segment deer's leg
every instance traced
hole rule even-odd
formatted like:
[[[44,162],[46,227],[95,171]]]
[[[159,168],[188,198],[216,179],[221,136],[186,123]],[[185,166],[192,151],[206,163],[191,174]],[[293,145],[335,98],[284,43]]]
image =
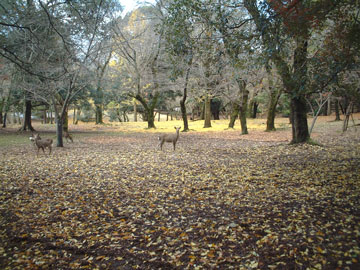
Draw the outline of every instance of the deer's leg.
[[[164,141],[161,141],[160,146],[160,147],[162,151],[162,147],[164,143]]]
[[[52,148],[50,145],[49,150],[49,156],[51,154]]]
[[[175,150],[176,142],[173,142],[173,147],[175,152]]]

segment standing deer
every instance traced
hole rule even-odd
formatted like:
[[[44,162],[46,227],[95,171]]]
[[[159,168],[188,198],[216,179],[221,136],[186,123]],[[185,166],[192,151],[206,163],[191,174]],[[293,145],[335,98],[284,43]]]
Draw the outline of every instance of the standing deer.
[[[41,139],[40,135],[38,134],[34,135],[36,136],[32,135],[29,139],[32,141],[33,141],[37,148],[37,156],[41,148],[45,155],[45,148],[48,148],[49,150],[49,156],[51,153],[53,141],[52,139]]]
[[[73,144],[73,140],[71,134],[66,131],[63,131],[63,136],[67,141],[68,143],[69,139]]]
[[[176,130],[176,134],[164,134],[159,136],[158,138],[160,142],[159,145],[162,151],[162,147],[165,141],[166,142],[173,143],[174,150],[175,152],[175,147],[178,139],[179,137],[179,130],[182,128],[180,127],[174,127]]]

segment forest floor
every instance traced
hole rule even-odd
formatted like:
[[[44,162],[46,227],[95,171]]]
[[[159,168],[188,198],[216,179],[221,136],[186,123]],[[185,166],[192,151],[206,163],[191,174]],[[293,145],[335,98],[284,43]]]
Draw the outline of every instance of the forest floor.
[[[174,132],[173,125],[181,125],[180,121],[156,123],[157,130],[144,130],[145,124],[133,123],[70,126],[75,143],[66,143],[64,148],[54,147],[51,156],[36,151],[28,139],[30,133],[17,133],[15,127],[0,130],[0,269],[238,269],[360,269],[360,127],[352,127],[345,133],[341,132],[342,122],[333,122],[331,117],[321,117],[317,123],[312,138],[321,145],[290,145],[291,131],[286,119],[281,122],[278,131],[269,133],[263,132],[265,120],[249,120],[249,135],[241,135],[240,129],[226,130],[227,121],[213,122],[214,129],[200,130],[195,122],[190,122],[191,132],[181,133],[175,152],[170,144],[165,144],[162,152],[158,147],[157,132]],[[54,126],[35,124],[42,136],[55,138]],[[355,115],[356,124],[360,122],[360,115]]]

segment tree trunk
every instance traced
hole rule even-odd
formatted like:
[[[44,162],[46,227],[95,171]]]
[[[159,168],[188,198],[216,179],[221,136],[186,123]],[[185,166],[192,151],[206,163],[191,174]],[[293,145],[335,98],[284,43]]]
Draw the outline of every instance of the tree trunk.
[[[137,122],[137,107],[136,100],[134,100],[133,109],[134,107],[134,122]]]
[[[184,93],[183,99],[180,102],[181,112],[184,125],[183,131],[187,131],[189,130],[188,123],[186,108],[185,103],[186,97]]]
[[[289,92],[291,97],[291,106],[292,128],[292,143],[298,143],[307,142],[310,137],[307,120],[307,114],[306,102],[305,98],[304,89],[306,89],[307,73],[307,49],[308,45],[307,38],[303,37],[298,37],[296,40],[296,48],[294,52],[294,74],[292,80],[292,84],[296,87]]]
[[[351,113],[352,115],[353,106],[353,102],[350,102],[346,110],[345,117],[343,125],[343,132],[345,132],[347,130],[350,117]]]
[[[0,124],[3,124],[3,111],[5,100],[5,98],[2,98],[0,105]]]
[[[332,98],[331,97],[328,99],[327,106],[327,115],[329,115],[330,117],[331,113],[331,102]]]
[[[73,114],[73,124],[75,124],[76,120],[76,107],[74,107]]]
[[[146,119],[146,120],[148,123],[148,128],[156,128],[155,125],[155,117],[154,113],[155,107],[157,103],[159,97],[159,93],[157,92],[149,103],[140,95],[139,94],[134,97],[141,103],[144,108],[144,112]]]
[[[148,108],[146,111],[147,117],[148,126],[149,130],[151,128],[156,128],[155,125],[155,119],[154,108]]]
[[[1,127],[6,128],[7,120],[7,112],[5,112],[3,118],[3,126]]]
[[[185,81],[183,92],[183,97],[180,101],[180,105],[182,117],[184,125],[183,131],[188,131],[189,129],[188,125],[188,121],[186,107],[187,92],[187,88],[189,79],[192,62],[192,55],[188,62],[188,67],[186,72]]]
[[[242,134],[248,134],[247,123],[246,119],[247,109],[248,93],[250,92],[246,91],[245,95],[243,97],[242,106],[241,104],[240,111],[240,122],[241,126]]]
[[[68,114],[67,110],[66,110],[63,117],[63,131],[69,132],[68,131]]]
[[[96,119],[96,124],[103,124],[103,115],[102,106],[101,104],[97,104],[95,105]]]
[[[63,125],[62,121],[63,122],[61,118],[59,118],[55,115],[56,128],[57,140],[57,145],[55,146],[59,147],[63,147]]]
[[[341,121],[340,116],[339,104],[339,100],[335,100],[335,112],[336,116],[335,121]]]
[[[281,90],[272,88],[270,93],[270,97],[268,109],[267,120],[267,124],[266,131],[274,131],[276,130],[275,125],[276,107],[278,103],[278,101],[281,95]]]
[[[23,131],[29,130],[30,131],[35,131],[35,130],[32,126],[31,119],[31,115],[32,105],[30,100],[26,100],[25,102],[25,106],[24,119],[23,124],[20,130]]]
[[[124,110],[123,115],[124,122],[129,122],[129,119],[125,111]]]
[[[53,124],[53,112],[50,108],[50,124]]]
[[[204,128],[210,128],[211,126],[211,99],[209,95],[206,95],[204,105]]]
[[[248,106],[248,102],[249,92],[246,88],[246,82],[243,80],[239,78],[235,81],[237,81],[239,88],[241,95],[242,93],[242,98],[240,108],[239,115],[240,113],[240,122],[241,126],[242,134],[248,134],[247,124],[246,119]]]
[[[230,121],[228,127],[230,128],[234,128],[235,122],[239,114],[240,108],[240,107],[239,103],[235,102],[233,102],[232,106],[232,110],[230,118]]]
[[[252,110],[253,108],[252,113],[252,118],[255,119],[256,119],[257,116],[258,104],[255,100],[253,103],[253,105]]]
[[[291,100],[291,112],[292,134],[292,139],[291,143],[300,143],[308,141],[310,137],[308,127],[306,111],[306,102],[304,97],[292,97]]]

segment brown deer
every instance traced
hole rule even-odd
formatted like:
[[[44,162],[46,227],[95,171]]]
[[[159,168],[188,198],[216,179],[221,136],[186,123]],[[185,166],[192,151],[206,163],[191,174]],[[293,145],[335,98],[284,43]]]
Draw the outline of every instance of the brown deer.
[[[68,143],[69,140],[73,143],[72,135],[66,131],[63,131],[63,136],[67,141]]]
[[[173,127],[176,129],[176,133],[174,134],[164,134],[159,136],[158,138],[160,142],[159,145],[162,151],[162,147],[165,142],[173,143],[174,150],[175,152],[175,147],[179,137],[179,132],[181,128],[182,127]]]
[[[51,153],[53,141],[52,139],[41,139],[40,135],[38,134],[34,135],[36,136],[33,135],[29,138],[30,140],[34,142],[34,143],[37,148],[37,156],[41,148],[45,155],[45,148],[48,148],[49,150],[49,156]]]

